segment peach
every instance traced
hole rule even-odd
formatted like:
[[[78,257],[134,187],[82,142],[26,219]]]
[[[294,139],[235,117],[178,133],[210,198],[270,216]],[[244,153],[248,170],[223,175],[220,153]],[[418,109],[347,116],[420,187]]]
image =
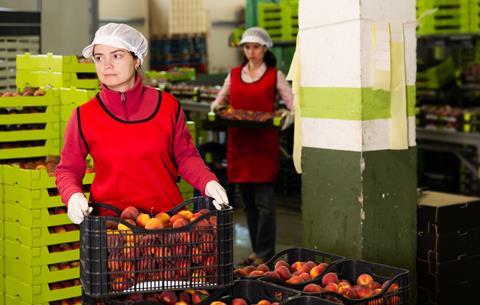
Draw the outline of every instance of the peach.
[[[178,300],[176,294],[172,291],[162,291],[160,295],[160,301],[168,305],[175,305],[175,304],[177,301]]]
[[[371,287],[363,285],[358,285],[354,287],[354,289],[358,297],[359,298],[361,299],[370,297],[373,295],[373,291],[371,288]]]
[[[399,287],[397,283],[393,283],[388,287],[387,292],[393,292],[399,289]],[[384,288],[384,286],[387,286],[388,282],[389,281],[385,281],[382,285],[381,288]]]
[[[286,261],[282,260],[278,260],[275,264],[274,269],[275,270],[280,266],[284,266],[288,268],[290,268],[290,266]]]
[[[334,282],[329,282],[324,288],[325,291],[336,292],[338,292],[338,284]]]
[[[193,213],[189,210],[182,210],[177,213],[177,214],[190,221],[192,219],[193,215]]]
[[[311,261],[306,261],[308,262],[305,262],[300,270],[304,272],[305,272],[309,273],[313,267],[317,266],[315,262]]]
[[[230,305],[248,305],[245,299],[241,298],[235,298],[231,301]]]
[[[337,283],[339,282],[337,274],[333,272],[328,272],[330,273],[326,273],[322,278],[322,286],[326,286],[330,283]]]
[[[379,282],[375,281],[374,281],[372,285],[372,289],[375,289],[382,288],[382,286]]]
[[[211,305],[228,305],[226,303],[219,301],[214,301],[209,304]]]
[[[303,268],[304,262],[297,261],[295,262],[290,266],[290,270],[293,271],[297,271],[301,270],[302,266]]]
[[[319,293],[323,291],[323,289],[320,285],[312,283],[307,285],[303,288],[303,292],[312,293]]]
[[[372,288],[374,280],[372,276],[368,274],[362,274],[357,277],[357,285],[368,286],[366,287]]]
[[[145,229],[150,230],[162,229],[164,224],[163,223],[160,219],[156,218],[150,218],[145,224]]]
[[[311,269],[310,272],[310,274],[311,278],[315,278],[319,276],[325,271],[328,266],[329,265],[325,263],[321,263]]]
[[[179,228],[184,226],[188,224],[188,221],[185,219],[180,218],[176,220],[175,221],[172,226],[174,228]]]
[[[311,276],[308,274],[310,273],[304,272],[300,273],[299,276],[304,280],[302,281],[307,281],[311,280]]]
[[[179,301],[174,304],[176,305],[189,305],[189,303],[185,301]]]
[[[247,276],[248,274],[245,270],[241,268],[238,268],[234,270],[234,275],[241,277],[243,276]]]
[[[293,284],[298,284],[304,281],[300,276],[296,275],[295,275],[291,277],[287,280],[286,279],[286,283]]]
[[[271,278],[280,279],[279,274],[274,271],[268,271],[264,273],[264,276],[267,277]]]
[[[260,300],[258,303],[257,301],[257,305],[271,305],[273,304],[269,301],[265,299]]]
[[[210,211],[209,209],[200,209],[197,213],[201,214],[202,215],[208,214]]]
[[[159,212],[161,213],[157,213],[154,217],[160,219],[162,222],[167,223],[168,223],[170,219],[170,215],[169,214],[164,212]]]
[[[291,275],[290,271],[291,270],[284,266],[281,266],[276,269],[275,270],[276,274],[277,273],[281,280],[285,281],[289,279]]]
[[[252,266],[246,266],[243,268],[247,274],[251,273],[251,272],[256,270],[256,267]]]
[[[352,299],[357,299],[358,297],[354,288],[350,286],[350,287],[344,289],[343,294],[346,297]]]
[[[338,284],[338,293],[344,295],[346,290],[350,288],[352,288],[349,282],[344,280],[341,280]]]
[[[139,213],[136,219],[136,224],[141,227],[145,227],[145,226],[147,222],[150,218],[150,216],[148,214],[144,213]]]
[[[126,207],[122,212],[120,216],[123,219],[130,219],[135,220],[137,217],[139,213],[138,209],[134,207]]]
[[[248,277],[256,277],[264,275],[264,272],[260,270],[255,270],[251,272],[248,275]]]
[[[270,271],[270,267],[269,269],[268,265],[264,264],[260,264],[257,266],[257,270],[259,270],[265,272]]]

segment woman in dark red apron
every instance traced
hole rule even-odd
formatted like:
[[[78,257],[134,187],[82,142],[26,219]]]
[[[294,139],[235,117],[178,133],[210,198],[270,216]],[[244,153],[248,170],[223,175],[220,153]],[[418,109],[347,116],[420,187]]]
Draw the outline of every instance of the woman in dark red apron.
[[[238,183],[245,208],[253,252],[247,259],[242,259],[241,264],[258,264],[275,255],[276,225],[275,206],[273,198],[273,186],[276,180],[279,168],[279,131],[274,128],[229,128],[227,139],[227,176],[229,183]],[[232,69],[226,79],[223,87],[216,99],[211,106],[212,112],[228,104],[235,109],[269,112],[275,112],[275,101],[278,93],[289,109],[282,112],[285,117],[283,129],[287,128],[291,122],[293,106],[293,96],[289,85],[283,73],[275,68],[276,61],[272,52],[268,50],[272,45],[272,41],[269,35],[263,28],[254,27],[244,32],[241,42],[244,53],[244,60],[241,66]]]

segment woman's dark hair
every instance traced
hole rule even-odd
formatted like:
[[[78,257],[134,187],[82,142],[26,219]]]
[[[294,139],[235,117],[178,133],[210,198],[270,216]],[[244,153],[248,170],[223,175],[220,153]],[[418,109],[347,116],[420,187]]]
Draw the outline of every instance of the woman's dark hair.
[[[267,48],[267,50],[264,55],[264,61],[267,67],[271,67],[275,68],[276,66],[276,58],[274,54],[269,50]],[[243,66],[248,63],[248,60],[244,53],[243,55],[242,62],[242,66]]]

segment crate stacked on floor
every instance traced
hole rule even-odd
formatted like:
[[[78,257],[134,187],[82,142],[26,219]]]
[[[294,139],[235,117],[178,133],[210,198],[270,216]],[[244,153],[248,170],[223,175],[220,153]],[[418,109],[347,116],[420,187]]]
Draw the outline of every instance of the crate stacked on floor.
[[[56,88],[68,88],[73,87],[81,89],[99,89],[99,82],[96,75],[94,64],[89,60],[73,55],[64,56],[58,55],[54,55],[50,53],[39,55],[33,55],[26,53],[22,55],[17,55],[16,63],[17,67],[16,80],[16,84],[18,88],[30,87],[49,86]]]
[[[277,41],[290,41],[295,40],[298,32],[298,1],[287,0],[283,0],[278,3],[259,2],[257,7],[258,11],[258,26],[264,28],[269,34],[274,42]]]
[[[470,0],[470,26],[471,32],[476,33],[480,32],[480,1],[478,0]]]
[[[467,33],[472,32],[471,23],[471,0],[417,0],[417,17],[424,15],[426,15],[419,20],[418,34],[422,35],[441,34],[450,34]]]
[[[477,304],[476,294],[476,288],[479,284],[478,273],[480,269],[480,226],[478,222],[480,215],[480,198],[433,192],[425,192],[419,200],[418,207],[418,258],[417,262],[418,280],[418,291],[419,303],[424,305]]]
[[[16,163],[12,165],[2,165],[3,179],[4,244],[5,252],[4,264],[5,296],[6,304],[53,304],[68,300],[69,304],[80,304],[81,288],[79,278],[79,230],[77,226],[72,224],[66,213],[67,209],[61,200],[56,189],[54,171],[59,159],[50,157],[44,161],[21,163]],[[93,179],[93,173],[87,173],[83,181],[86,194]]]
[[[7,90],[11,90],[15,89],[15,59],[17,54],[27,52],[34,54],[40,52],[40,12],[30,12],[10,11],[0,11],[0,91]]]

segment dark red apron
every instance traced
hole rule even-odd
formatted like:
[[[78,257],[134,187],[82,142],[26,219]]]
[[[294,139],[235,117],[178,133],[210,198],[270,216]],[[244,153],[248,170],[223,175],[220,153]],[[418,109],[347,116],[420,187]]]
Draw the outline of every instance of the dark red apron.
[[[173,98],[160,92],[159,101],[147,101],[159,103],[156,110],[150,117],[144,120],[132,122],[127,122],[113,116],[102,103],[98,96],[79,108],[79,126],[90,153],[93,158],[96,173],[91,188],[92,201],[110,204],[122,210],[128,206],[134,206],[146,212],[153,213],[169,210],[183,201],[182,196],[176,184],[177,174],[177,168],[172,158],[173,154],[173,144],[175,123],[179,105]],[[101,215],[109,214],[102,209]]]
[[[277,177],[279,166],[279,133],[277,129],[271,128],[229,128],[227,140],[227,172],[229,183],[274,183]],[[276,78],[277,72],[275,68],[268,68],[264,75],[258,81],[251,83],[245,83],[241,78],[241,66],[231,70],[230,77],[231,84],[230,89],[230,105],[235,109],[239,109],[269,112],[273,112],[276,94]]]

